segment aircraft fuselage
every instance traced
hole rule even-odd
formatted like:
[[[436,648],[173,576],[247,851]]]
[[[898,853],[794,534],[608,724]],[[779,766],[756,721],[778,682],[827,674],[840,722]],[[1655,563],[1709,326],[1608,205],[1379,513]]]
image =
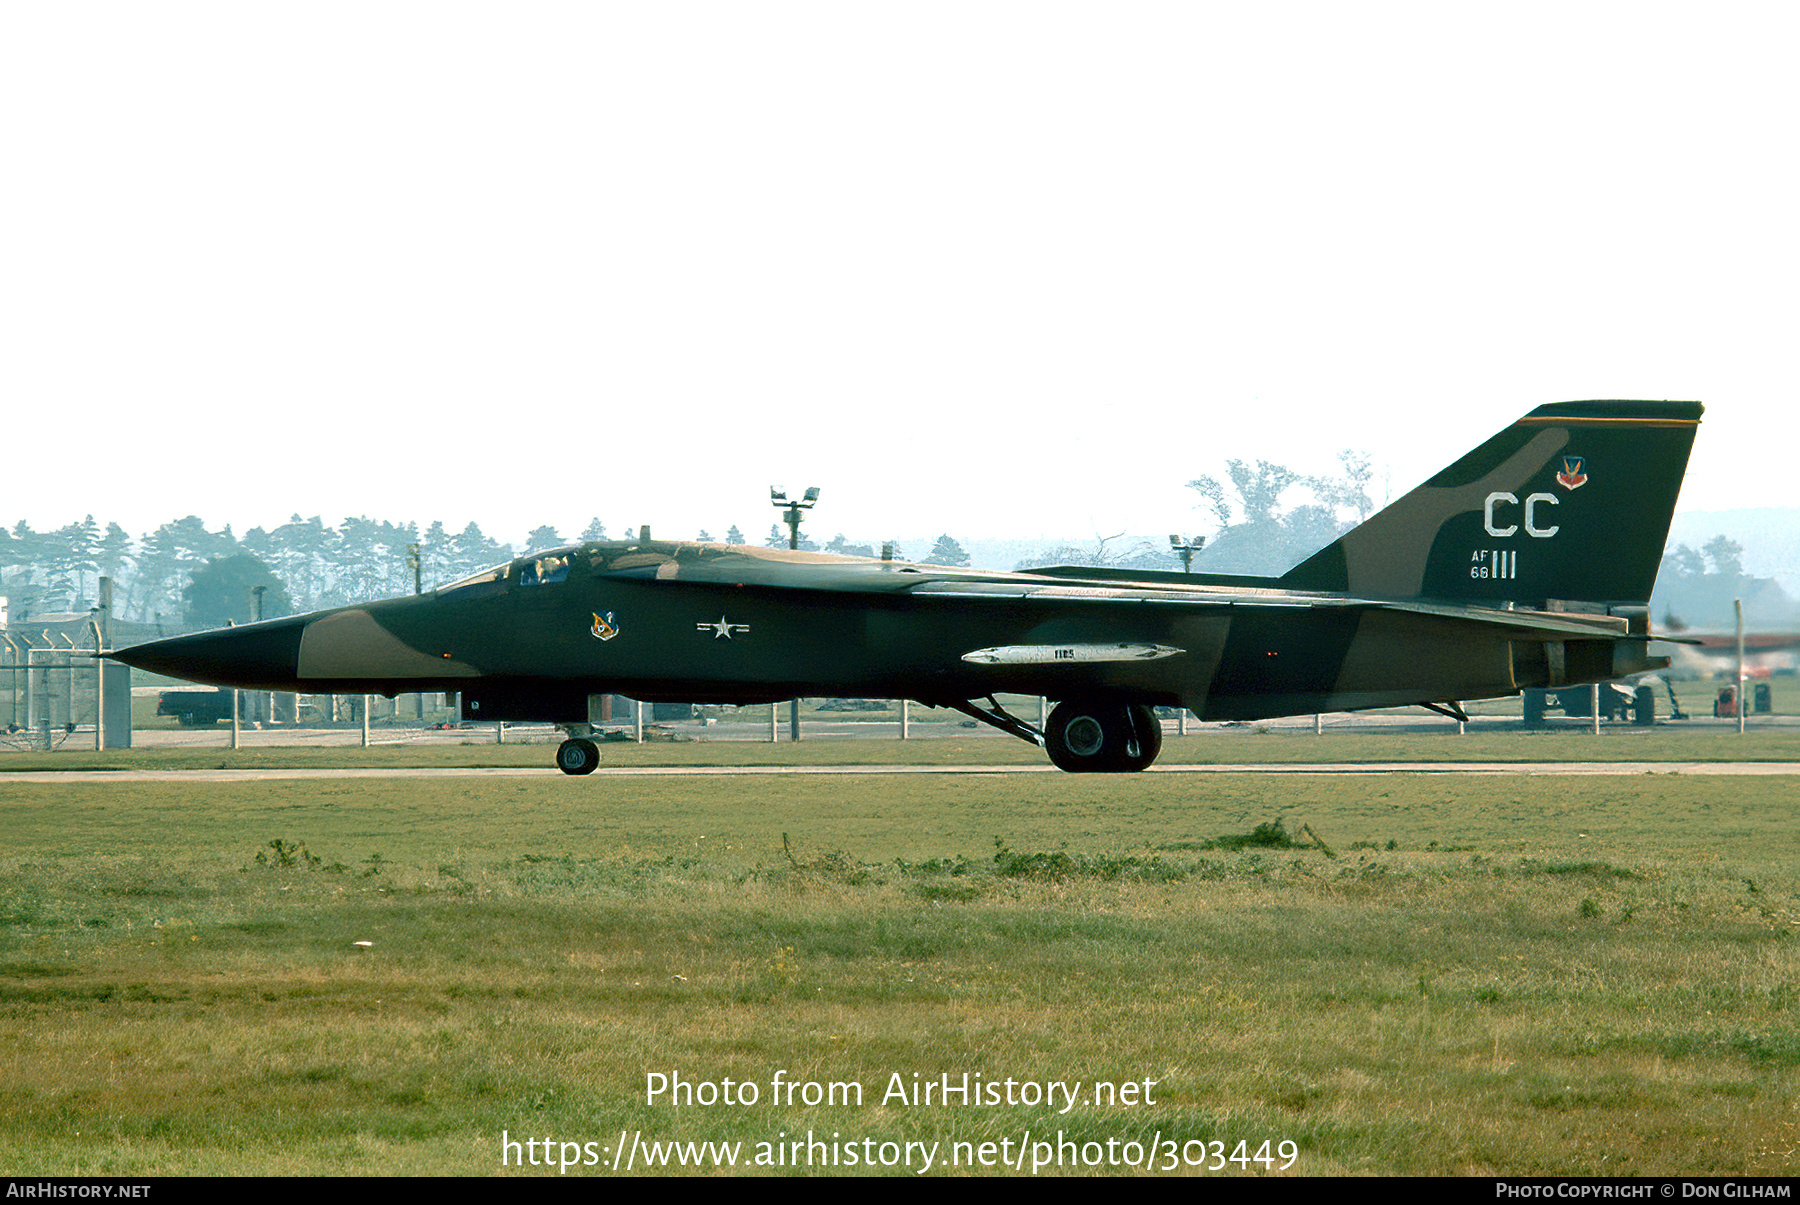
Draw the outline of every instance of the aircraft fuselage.
[[[539,552],[427,594],[156,642],[118,653],[129,664],[193,680],[257,689],[322,693],[460,692],[468,718],[587,724],[592,696],[613,692],[648,701],[751,703],[815,696],[901,697],[955,708],[1044,746],[1065,770],[1142,770],[1161,746],[1154,706],[1184,706],[1205,720],[1245,719],[1420,703],[1460,715],[1459,701],[1623,677],[1667,664],[1648,655],[1648,600],[1701,408],[1696,402],[1601,401],[1543,405],[1277,579],[1065,566],[1008,574],[727,545],[645,540],[599,542]],[[977,700],[1003,694],[1040,695],[1059,702],[1043,732]],[[565,771],[584,774],[598,762],[591,742],[573,734],[558,756]]]

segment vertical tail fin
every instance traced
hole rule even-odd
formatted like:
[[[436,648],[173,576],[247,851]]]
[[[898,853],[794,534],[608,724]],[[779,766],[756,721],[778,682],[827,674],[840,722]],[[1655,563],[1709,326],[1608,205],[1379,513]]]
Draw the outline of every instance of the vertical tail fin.
[[[1281,577],[1282,587],[1406,599],[1425,598],[1461,603],[1545,605],[1548,600],[1643,604],[1650,596],[1702,408],[1698,402],[1602,400],[1551,404],[1539,407]]]

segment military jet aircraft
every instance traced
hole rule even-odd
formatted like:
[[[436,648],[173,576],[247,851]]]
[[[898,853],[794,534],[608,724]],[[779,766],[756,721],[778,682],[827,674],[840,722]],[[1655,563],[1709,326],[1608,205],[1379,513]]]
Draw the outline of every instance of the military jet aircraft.
[[[1668,664],[1648,654],[1648,602],[1702,406],[1692,402],[1586,401],[1543,405],[1279,578],[1067,567],[989,572],[761,548],[655,540],[593,542],[530,555],[425,594],[157,641],[116,652],[116,659],[163,674],[237,688],[327,693],[460,692],[465,719],[552,721],[568,731],[555,760],[566,774],[590,773],[600,758],[589,727],[591,698],[612,691],[640,700],[749,704],[807,696],[900,697],[953,708],[1042,747],[1064,771],[1142,771],[1161,751],[1156,705],[1187,708],[1208,721],[1418,704],[1460,718],[1461,701],[1624,677]],[[1057,702],[1041,732],[994,701],[1001,692],[1044,696]]]

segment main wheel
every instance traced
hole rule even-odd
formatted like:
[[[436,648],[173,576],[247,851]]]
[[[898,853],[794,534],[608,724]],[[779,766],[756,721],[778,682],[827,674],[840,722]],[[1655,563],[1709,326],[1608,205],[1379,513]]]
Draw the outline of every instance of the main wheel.
[[[1105,765],[1109,729],[1116,724],[1111,706],[1069,701],[1056,704],[1050,715],[1045,732],[1047,750],[1052,761],[1058,768],[1068,772],[1092,772],[1102,769]]]
[[[600,760],[599,748],[593,741],[583,738],[572,738],[564,741],[559,747],[556,758],[558,768],[564,773],[570,775],[583,775],[591,773],[598,767]]]
[[[1162,725],[1153,708],[1143,704],[1133,704],[1125,708],[1129,729],[1117,769],[1124,772],[1136,772],[1144,770],[1156,760],[1160,753],[1163,741]]]
[[[1136,772],[1148,767],[1160,752],[1162,740],[1161,726],[1150,706],[1091,700],[1070,700],[1057,704],[1050,714],[1046,734],[1047,749],[1054,764],[1068,772]]]

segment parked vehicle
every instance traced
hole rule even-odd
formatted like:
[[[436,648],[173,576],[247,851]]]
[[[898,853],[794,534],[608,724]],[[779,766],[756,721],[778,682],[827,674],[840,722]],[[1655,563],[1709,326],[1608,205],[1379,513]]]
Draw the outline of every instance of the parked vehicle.
[[[232,691],[227,689],[193,688],[167,690],[159,694],[156,714],[160,716],[175,716],[182,726],[208,725],[230,720],[232,716]]]

